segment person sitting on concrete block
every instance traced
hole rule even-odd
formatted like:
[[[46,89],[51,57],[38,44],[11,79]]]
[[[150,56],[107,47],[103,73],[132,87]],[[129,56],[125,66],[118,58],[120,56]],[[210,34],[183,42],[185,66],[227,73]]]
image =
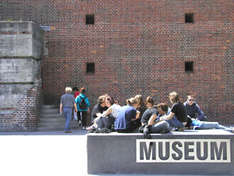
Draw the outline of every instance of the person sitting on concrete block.
[[[114,124],[114,127],[117,132],[124,132],[128,133],[129,132],[133,132],[137,127],[134,122],[135,121],[137,116],[139,117],[140,116],[136,114],[138,113],[139,114],[136,109],[139,105],[137,99],[135,97],[127,100],[127,105],[122,107],[120,110],[120,112],[118,114]]]
[[[194,96],[189,94],[188,96],[187,94],[187,100],[188,101],[184,102],[184,105],[186,109],[187,115],[189,115],[191,118],[196,119],[202,121],[206,121],[208,120],[204,113],[199,106],[195,101]]]

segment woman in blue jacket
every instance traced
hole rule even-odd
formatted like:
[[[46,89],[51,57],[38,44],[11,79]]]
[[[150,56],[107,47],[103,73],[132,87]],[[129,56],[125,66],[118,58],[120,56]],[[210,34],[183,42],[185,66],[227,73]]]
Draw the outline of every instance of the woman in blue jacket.
[[[127,105],[122,107],[121,108],[118,114],[114,124],[115,130],[118,132],[131,132],[135,130],[136,128],[133,122],[134,122],[135,119],[136,121],[136,117],[139,112],[138,113],[136,109],[139,105],[138,102],[136,98],[131,98],[127,100]]]

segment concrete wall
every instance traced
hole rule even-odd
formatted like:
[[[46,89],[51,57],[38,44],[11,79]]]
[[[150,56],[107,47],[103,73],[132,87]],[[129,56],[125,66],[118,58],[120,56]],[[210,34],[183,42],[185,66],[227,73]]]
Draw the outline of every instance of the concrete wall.
[[[234,162],[234,137],[233,133],[220,130],[201,130],[199,131],[190,130],[183,132],[173,132],[166,134],[152,134],[152,140],[142,138],[144,134],[136,133],[120,134],[116,133],[104,134],[88,134],[87,139],[88,174],[130,174],[134,175],[139,174],[151,174],[166,175],[170,174],[179,175],[225,175],[230,176],[234,174],[234,170],[233,166]],[[205,151],[204,143],[210,143],[217,144],[217,151],[218,151],[226,156],[218,158],[212,158],[213,153],[211,147],[207,147]],[[142,154],[143,154],[141,146],[138,145],[138,141],[145,142],[147,146],[144,154],[148,153],[148,159],[141,159]],[[207,154],[207,158],[199,159],[197,153],[199,153],[203,155]],[[175,152],[173,145],[176,141],[179,149]],[[223,151],[220,147],[219,149],[221,143],[225,143],[226,147]],[[202,144],[199,152],[197,144],[202,141]],[[154,145],[155,141],[162,144],[162,146]],[[166,142],[170,143],[168,149],[165,144]],[[150,151],[150,141],[153,145]],[[177,156],[177,158],[173,158],[172,155]],[[178,155],[178,150],[180,154]]]
[[[0,22],[0,92],[0,130],[3,131],[35,130],[39,119],[39,107],[41,92],[41,58],[43,50],[43,33],[39,26],[32,22]]]

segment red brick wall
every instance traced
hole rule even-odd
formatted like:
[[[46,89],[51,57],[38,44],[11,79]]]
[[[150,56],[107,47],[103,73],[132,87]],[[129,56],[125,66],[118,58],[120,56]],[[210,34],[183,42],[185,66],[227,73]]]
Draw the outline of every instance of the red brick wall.
[[[42,102],[41,91],[41,80],[38,80],[31,89],[25,91],[21,98],[17,100],[16,105],[17,103],[17,108],[5,109],[0,108],[1,113],[2,112],[7,110],[11,113],[0,114],[0,131],[35,131],[37,128],[39,120],[40,114],[40,106]]]
[[[234,123],[233,112],[234,107],[233,74],[234,70],[233,55],[233,22],[234,18],[233,9],[234,2],[230,0],[120,0],[41,0],[34,1],[27,0],[23,2],[19,0],[2,0],[0,8],[0,20],[33,20],[42,25],[47,25],[51,27],[51,31],[46,33],[45,41],[49,53],[44,57],[42,70],[43,74],[43,88],[46,103],[58,103],[65,86],[87,86],[89,96],[93,105],[98,96],[104,93],[108,93],[117,98],[123,103],[126,98],[139,94],[146,96],[152,95],[157,102],[168,101],[168,93],[174,90],[179,92],[185,101],[186,93],[191,92],[196,94],[198,103],[211,120],[227,124]],[[184,61],[194,61],[194,73],[184,73]],[[86,74],[86,62],[95,62],[95,75]],[[85,14],[95,14],[95,25],[85,25]],[[194,24],[189,24],[184,22],[184,13],[194,13]]]

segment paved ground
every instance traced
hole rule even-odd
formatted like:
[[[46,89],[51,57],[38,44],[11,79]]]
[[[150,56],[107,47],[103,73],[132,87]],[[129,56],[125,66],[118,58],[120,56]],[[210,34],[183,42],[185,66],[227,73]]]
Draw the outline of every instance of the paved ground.
[[[16,175],[21,176],[61,176],[83,176],[87,175],[87,158],[86,135],[86,130],[73,130],[73,133],[64,133],[63,131],[45,132],[0,132],[0,175],[7,176],[12,176]],[[104,175],[107,176],[115,176],[113,175]],[[98,176],[96,175],[88,175],[91,176]],[[121,176],[127,176],[126,174]],[[143,176],[142,174],[137,176]]]

